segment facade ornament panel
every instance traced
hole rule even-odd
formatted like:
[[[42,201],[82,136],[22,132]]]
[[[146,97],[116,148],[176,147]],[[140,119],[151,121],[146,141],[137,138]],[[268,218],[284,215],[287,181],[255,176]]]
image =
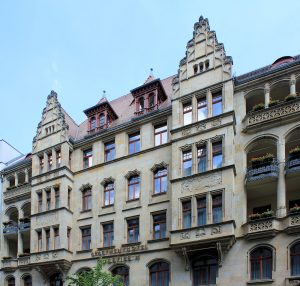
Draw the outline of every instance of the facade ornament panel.
[[[167,168],[168,164],[163,161],[160,163],[156,164],[150,169],[152,172],[156,172],[158,170],[163,168]]]
[[[125,176],[126,179],[128,179],[134,176],[140,176],[140,171],[139,171],[136,169],[132,171],[129,171]]]
[[[89,183],[85,184],[84,184],[78,189],[81,191],[83,191],[87,189],[92,189],[93,186]]]

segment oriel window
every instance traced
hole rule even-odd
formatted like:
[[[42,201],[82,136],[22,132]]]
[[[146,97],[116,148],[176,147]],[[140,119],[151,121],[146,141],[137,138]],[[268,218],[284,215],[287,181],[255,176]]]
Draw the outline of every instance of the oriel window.
[[[60,247],[60,238],[59,229],[60,228],[56,227],[52,230],[54,230],[54,249],[59,249]]]
[[[202,226],[206,224],[206,218],[207,214],[206,209],[206,197],[199,197],[201,198],[197,198],[197,218],[198,226]]]
[[[58,169],[61,165],[61,151],[59,150],[57,151],[56,152],[56,163]]]
[[[48,230],[45,230],[46,240],[46,251],[49,251],[51,248],[50,232],[50,229],[46,229]]]
[[[215,194],[217,195],[212,195],[212,209],[213,223],[217,223],[222,222],[222,194]]]

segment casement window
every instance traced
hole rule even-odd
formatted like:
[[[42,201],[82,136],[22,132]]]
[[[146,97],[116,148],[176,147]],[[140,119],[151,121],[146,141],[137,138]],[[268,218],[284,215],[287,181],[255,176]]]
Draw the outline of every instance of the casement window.
[[[44,168],[44,157],[42,156],[40,157],[39,158],[39,165],[40,173],[42,173]]]
[[[55,195],[55,208],[59,208],[60,206],[60,190],[58,187],[54,189]]]
[[[46,229],[45,231],[46,241],[46,251],[49,251],[51,248],[51,244],[50,233],[50,229]]]
[[[139,219],[137,218],[133,218],[135,219],[128,219],[127,222],[127,242],[130,243],[135,243],[139,241]]]
[[[51,170],[52,169],[53,161],[52,153],[48,153],[47,155],[48,161],[48,170]]]
[[[134,176],[128,179],[128,200],[132,200],[139,199],[140,195],[140,177],[138,176]]]
[[[67,228],[67,244],[68,250],[71,250],[71,229],[69,228]]]
[[[59,228],[57,227],[53,229],[54,231],[54,249],[59,249],[60,247],[60,239]]]
[[[105,125],[105,115],[104,114],[100,114],[99,118],[100,128],[103,128]]]
[[[155,146],[158,146],[167,143],[167,125],[165,124],[163,125],[162,125],[155,127]]]
[[[68,189],[68,193],[67,204],[69,209],[71,209],[71,191],[72,193],[71,189]]]
[[[145,98],[141,97],[138,99],[138,111],[143,111],[144,109],[144,99]]]
[[[114,185],[113,183],[109,183],[105,185],[104,190],[104,206],[110,206],[114,204]]]
[[[90,250],[91,248],[91,227],[89,226],[90,227],[81,228],[82,238],[82,250]]]
[[[182,160],[183,172],[183,176],[188,176],[192,174],[192,152],[191,150],[187,150],[182,152]]]
[[[38,246],[38,252],[41,252],[42,250],[42,231],[37,231]]]
[[[129,136],[129,154],[133,154],[140,151],[140,132],[137,132],[137,133],[130,135]]]
[[[158,214],[153,214],[153,239],[158,239],[165,238],[166,236],[166,213],[160,213]]]
[[[111,247],[113,245],[114,235],[114,224],[112,223],[107,223],[102,225],[103,229],[103,247]]]
[[[43,210],[43,194],[44,193],[40,192],[36,195],[38,195],[38,212],[42,212]]]
[[[198,259],[194,262],[192,266],[193,278],[193,286],[204,285],[216,285],[216,280],[218,269],[218,264],[217,260],[214,256],[210,256],[206,255],[208,256],[203,256]]]
[[[199,98],[197,103],[198,113],[197,111],[198,121],[206,119],[208,115],[207,102],[207,101],[206,97],[202,98]]]
[[[205,172],[207,169],[207,150],[206,145],[202,145],[197,148],[197,155],[198,173],[200,173]]]
[[[192,104],[190,103],[183,105],[183,124],[186,125],[191,124],[192,122]]]
[[[191,200],[187,200],[189,201],[183,201],[182,204],[182,227],[185,228],[190,228],[191,226],[191,216],[192,212],[191,205]]]
[[[90,120],[90,130],[95,130],[96,128],[96,118],[94,117],[93,116]]]
[[[92,149],[87,150],[83,151],[83,167],[86,168],[91,167],[92,165],[92,158],[93,154]]]
[[[222,209],[222,194],[214,194],[216,195],[212,195],[212,213],[213,223],[217,223],[222,222],[223,218]]]
[[[169,286],[169,275],[170,277],[169,268],[169,264],[165,262],[158,262],[150,266],[149,270],[150,278],[150,286]]]
[[[112,275],[115,276],[117,275],[121,277],[121,280],[125,286],[129,286],[129,268],[126,266],[119,266],[115,268],[112,271]]]
[[[58,150],[56,152],[56,166],[58,169],[61,165],[61,152],[62,151]]]
[[[259,247],[251,252],[250,257],[250,269],[251,267],[250,276],[251,280],[259,280],[272,279],[272,250],[266,247]]]
[[[290,250],[290,255],[291,271],[291,275],[294,276],[299,276],[300,274],[300,243],[296,243],[298,244],[293,245]]]
[[[207,211],[206,202],[206,197],[200,197],[198,198],[197,199],[197,224],[198,226],[202,226],[206,224]]]
[[[220,142],[216,142],[212,143],[212,164],[213,169],[219,168],[222,167],[223,156],[222,155],[222,141],[218,141]]]
[[[107,162],[115,159],[115,143],[114,141],[110,141],[112,142],[105,143],[104,150],[105,148],[105,162]]]
[[[212,116],[216,116],[221,114],[222,112],[222,92],[220,92],[218,93],[212,94]]]
[[[47,191],[46,192],[46,211],[50,210],[51,208],[51,191],[49,190]]]
[[[86,189],[82,191],[82,209],[83,211],[90,210],[91,210],[92,206],[92,194],[91,189]]]
[[[161,194],[166,193],[167,189],[167,168],[163,168],[155,171],[154,176],[154,194]]]
[[[13,277],[9,277],[11,278],[7,279],[7,285],[10,286],[15,286],[15,278]]]

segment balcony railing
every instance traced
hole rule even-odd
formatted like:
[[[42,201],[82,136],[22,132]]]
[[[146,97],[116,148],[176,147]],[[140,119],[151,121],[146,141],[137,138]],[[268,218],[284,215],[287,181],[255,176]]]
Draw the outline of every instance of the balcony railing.
[[[155,110],[158,109],[158,105],[157,104],[150,107],[145,108],[141,110],[135,112],[134,114],[137,116],[139,116]]]
[[[3,228],[3,234],[6,235],[17,234],[18,232],[18,225],[16,224],[5,224]]]
[[[279,169],[277,160],[273,160],[272,162],[262,164],[254,167],[252,166],[247,169],[246,179],[247,181],[248,182],[266,179],[267,178],[276,178],[278,177]]]
[[[15,258],[10,258],[8,259],[2,259],[2,268],[5,270],[10,269],[17,268],[18,264],[18,260]]]
[[[285,165],[286,172],[287,174],[291,173],[298,172],[300,171],[300,158],[294,158],[296,159],[291,159],[287,162],[286,163],[286,167]]]
[[[287,227],[286,229],[287,233],[291,234],[300,233],[300,212],[296,212],[294,213],[290,213],[287,217]]]
[[[30,184],[28,183],[26,183],[9,189],[9,187],[3,194],[4,202],[8,202],[14,200],[18,198],[23,198],[30,197]]]
[[[255,220],[250,221],[244,225],[246,238],[250,240],[253,239],[268,237],[272,237],[276,235],[276,234],[280,229],[280,222],[275,219],[277,218],[273,217],[266,217],[268,218],[263,218]]]
[[[26,222],[20,222],[19,225],[19,231],[22,232],[29,231],[30,229],[30,221]]]

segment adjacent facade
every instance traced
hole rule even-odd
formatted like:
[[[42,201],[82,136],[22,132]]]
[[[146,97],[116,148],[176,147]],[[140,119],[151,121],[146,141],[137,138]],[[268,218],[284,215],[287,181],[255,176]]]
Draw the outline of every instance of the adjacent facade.
[[[135,88],[128,94],[112,101],[103,98],[95,105],[84,110],[87,119],[79,125],[62,108],[54,91],[50,93],[34,138],[32,153],[16,164],[2,170],[3,188],[3,227],[1,233],[1,285],[67,285],[64,279],[67,275],[92,268],[100,256],[107,259],[107,270],[122,276],[125,284],[132,286],[222,285],[238,286],[251,284],[278,285],[298,285],[300,278],[300,195],[298,188],[300,181],[300,100],[298,96],[300,88],[300,57],[283,57],[268,66],[237,77],[232,76],[232,58],[226,55],[223,44],[219,43],[215,32],[211,30],[207,19],[201,17],[194,27],[193,37],[188,43],[185,57],[180,61],[178,73],[162,80],[149,76],[143,85]]]

